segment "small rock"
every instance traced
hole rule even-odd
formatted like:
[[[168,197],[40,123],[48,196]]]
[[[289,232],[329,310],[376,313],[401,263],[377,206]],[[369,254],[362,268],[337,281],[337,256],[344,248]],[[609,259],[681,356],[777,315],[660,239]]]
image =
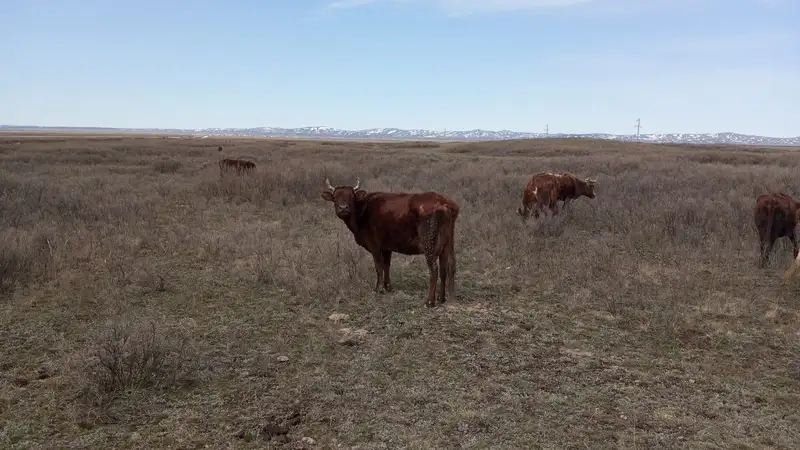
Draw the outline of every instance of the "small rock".
[[[340,313],[333,313],[328,316],[328,319],[334,322],[334,323],[338,323],[342,321],[345,321],[349,319],[349,315],[348,314]]]
[[[358,329],[354,331],[350,328],[343,328],[338,330],[342,335],[338,342],[339,344],[346,345],[356,345],[364,341],[368,332],[367,330],[363,329]]]
[[[288,450],[311,450],[316,442],[313,438],[303,437],[302,439],[292,442],[284,444],[281,448]]]
[[[286,434],[282,435],[279,435],[272,438],[271,441],[273,441],[277,443],[285,443],[289,442],[289,438],[288,435],[284,435]]]
[[[289,361],[289,358],[287,356],[283,355],[277,357],[277,361],[281,362],[285,362]]]
[[[15,386],[20,387],[24,387],[28,385],[30,381],[22,377],[17,377],[12,380],[12,384]]]

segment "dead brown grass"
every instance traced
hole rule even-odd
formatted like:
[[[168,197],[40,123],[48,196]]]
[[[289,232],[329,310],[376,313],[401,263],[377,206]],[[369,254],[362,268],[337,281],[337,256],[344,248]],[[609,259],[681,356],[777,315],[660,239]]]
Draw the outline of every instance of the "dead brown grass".
[[[2,448],[277,448],[281,445],[365,448],[795,448],[800,439],[799,291],[784,284],[781,276],[792,255],[781,241],[769,269],[757,270],[758,246],[752,218],[753,198],[770,187],[795,195],[800,156],[795,149],[662,146],[605,141],[555,140],[454,143],[317,141],[284,139],[195,139],[149,136],[16,136],[0,139],[0,440]],[[456,230],[458,298],[433,311],[422,306],[428,271],[421,257],[395,256],[392,265],[394,293],[375,296],[372,261],[319,196],[326,176],[335,184],[352,183],[358,175],[367,190],[436,190],[452,196],[463,207]],[[522,225],[515,211],[528,176],[541,170],[565,170],[598,178],[598,198],[576,201],[561,215]],[[257,174],[220,180],[216,161],[223,156],[256,160]]]

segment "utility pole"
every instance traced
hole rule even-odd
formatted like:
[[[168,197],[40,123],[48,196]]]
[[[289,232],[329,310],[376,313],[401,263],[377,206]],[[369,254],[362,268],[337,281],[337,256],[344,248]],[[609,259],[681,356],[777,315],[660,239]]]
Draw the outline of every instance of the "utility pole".
[[[545,135],[548,136],[549,136],[549,126],[547,123],[545,126]]]
[[[636,139],[638,140],[640,136],[640,127],[641,129],[640,119],[637,118],[635,127],[637,131],[636,132]]]

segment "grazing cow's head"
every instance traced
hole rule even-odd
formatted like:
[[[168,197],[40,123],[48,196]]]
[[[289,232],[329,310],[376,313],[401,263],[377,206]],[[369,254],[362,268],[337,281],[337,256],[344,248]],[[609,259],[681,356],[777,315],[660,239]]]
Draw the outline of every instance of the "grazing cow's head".
[[[358,177],[355,186],[341,186],[334,188],[330,183],[329,179],[326,178],[326,189],[322,191],[321,197],[325,200],[334,203],[334,210],[337,216],[342,219],[348,218],[352,212],[356,211],[356,202],[362,202],[366,196],[366,191],[359,189],[360,185],[360,180]]]
[[[586,185],[586,190],[583,194],[589,198],[591,199],[595,198],[595,186],[596,180],[594,179],[586,178],[584,181]]]

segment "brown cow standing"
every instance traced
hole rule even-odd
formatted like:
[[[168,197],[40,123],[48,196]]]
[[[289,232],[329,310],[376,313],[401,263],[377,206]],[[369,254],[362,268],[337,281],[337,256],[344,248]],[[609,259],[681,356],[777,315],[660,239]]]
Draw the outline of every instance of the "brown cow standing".
[[[757,197],[754,213],[754,217],[759,236],[761,252],[759,266],[765,268],[770,253],[776,240],[784,236],[789,238],[793,247],[793,256],[796,260],[798,253],[798,247],[795,235],[795,229],[800,211],[800,204],[787,194],[771,192]]]
[[[546,205],[555,216],[559,213],[557,201],[562,200],[565,208],[569,202],[582,196],[590,198],[595,198],[594,186],[596,181],[588,178],[583,180],[568,172],[542,172],[532,176],[523,191],[522,202],[524,207],[516,209],[524,223],[530,215],[532,205],[535,218],[539,218],[539,212]]]
[[[226,159],[219,160],[220,176],[223,176],[227,169],[235,169],[238,175],[255,169],[256,166],[254,162],[238,159]]]
[[[322,198],[333,203],[336,216],[344,222],[353,235],[357,244],[367,250],[373,257],[376,273],[375,292],[391,292],[390,269],[392,251],[407,255],[424,254],[430,273],[426,306],[433,307],[436,303],[436,289],[437,277],[441,279],[439,294],[440,303],[446,302],[446,291],[452,298],[455,294],[454,278],[456,270],[454,244],[455,224],[460,208],[453,200],[437,192],[407,193],[367,192],[360,188],[360,178],[354,186],[339,186],[334,188],[326,178],[326,189],[322,191]]]

